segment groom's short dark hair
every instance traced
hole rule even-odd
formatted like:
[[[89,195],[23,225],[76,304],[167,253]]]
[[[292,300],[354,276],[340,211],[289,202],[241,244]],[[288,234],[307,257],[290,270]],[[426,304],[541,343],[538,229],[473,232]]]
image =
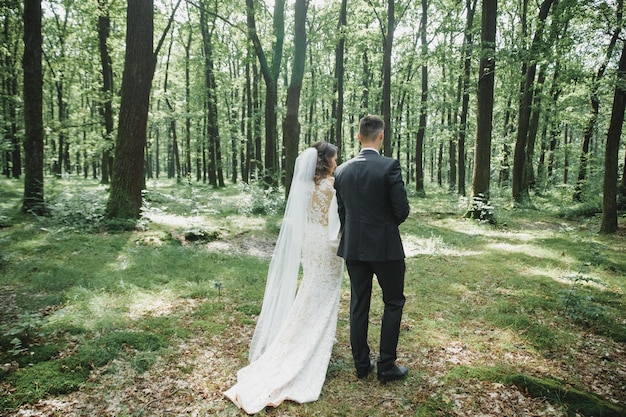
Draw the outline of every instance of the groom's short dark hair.
[[[366,115],[360,120],[359,125],[359,132],[362,137],[368,139],[375,139],[379,132],[384,131],[384,123],[383,119],[379,116],[375,115]]]

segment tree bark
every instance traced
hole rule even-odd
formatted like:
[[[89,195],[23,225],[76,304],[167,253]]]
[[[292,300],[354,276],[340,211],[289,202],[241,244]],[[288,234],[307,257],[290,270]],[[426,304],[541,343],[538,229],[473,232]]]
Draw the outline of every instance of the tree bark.
[[[18,35],[17,24],[15,28],[13,23],[17,23],[17,13],[8,13],[4,17],[3,43],[7,46],[0,51],[0,67],[3,92],[2,95],[2,104],[4,123],[4,133],[7,146],[4,151],[4,158],[3,174],[8,178],[20,179],[22,173],[21,148],[20,138],[18,134],[18,116],[17,112],[19,76],[17,69],[17,58],[22,45],[14,38]],[[20,6],[16,2],[12,5],[6,5],[7,9],[13,8],[16,9]]]
[[[207,131],[209,158],[208,164],[209,174],[209,182],[214,188],[225,187],[221,157],[221,143],[218,119],[217,86],[215,76],[212,45],[211,46],[213,32],[209,30],[209,26],[214,27],[214,25],[210,25],[207,19],[207,13],[205,9],[201,7],[200,14],[200,18],[203,42],[206,96],[207,114]]]
[[[109,199],[107,205],[107,216],[111,218],[132,219],[139,218],[142,204],[142,192],[144,181],[144,151],[146,144],[146,132],[151,86],[157,57],[153,52],[153,0],[128,0],[125,62],[121,90],[121,100],[117,139]]]
[[[23,57],[24,97],[24,114],[25,136],[24,144],[25,158],[25,168],[24,191],[22,210],[25,213],[42,214],[46,212],[44,200],[44,179],[43,174],[44,158],[43,100],[42,37],[41,26],[42,13],[41,0],[24,0],[24,53]]]
[[[168,94],[169,68],[171,55],[171,51],[173,44],[173,38],[172,38],[169,45],[165,68],[163,92],[165,97],[165,101],[168,111],[169,120],[168,135],[169,142],[168,165],[169,165],[168,174],[168,178],[176,178],[177,183],[181,183],[181,172],[180,155],[178,143],[177,127],[176,123],[177,117],[175,109],[170,100]]]
[[[600,232],[604,234],[614,234],[617,230],[618,225],[617,206],[618,162],[619,145],[624,119],[624,112],[626,108],[626,42],[624,42],[618,67],[611,117],[607,137],[605,156],[605,166],[603,190],[603,211]]]
[[[462,99],[458,135],[458,184],[457,193],[462,196],[466,196],[466,184],[465,180],[466,174],[466,164],[465,146],[467,130],[467,121],[469,108],[471,63],[472,59],[473,39],[473,24],[477,1],[475,0],[470,4],[470,0],[466,0],[466,22],[463,47],[463,72],[461,85],[462,93]]]
[[[110,175],[113,163],[112,153],[114,142],[113,138],[114,122],[112,106],[112,100],[114,92],[113,79],[112,60],[108,48],[108,39],[110,35],[110,18],[105,0],[99,0],[98,35],[100,56],[102,71],[102,101],[99,110],[104,123],[104,141],[105,145],[102,154],[102,159],[101,184],[108,184],[110,181]]]
[[[277,113],[276,108],[278,104],[278,83],[284,40],[284,12],[285,0],[275,0],[274,5],[274,18],[273,23],[275,43],[273,47],[274,53],[271,64],[269,64],[257,33],[255,15],[255,0],[246,0],[248,33],[251,40],[261,68],[266,87],[265,116],[265,166],[264,180],[268,186],[277,186],[279,166],[277,155]]]
[[[294,55],[292,63],[292,71],[290,84],[287,91],[286,116],[283,125],[283,142],[285,153],[285,195],[288,196],[291,184],[295,162],[298,153],[300,133],[301,126],[298,117],[299,117],[300,97],[305,66],[306,54],[306,17],[308,4],[308,0],[296,0],[295,5],[295,14]]]
[[[395,0],[388,0],[386,31],[383,40],[383,64],[382,69],[383,73],[382,102],[382,114],[385,124],[385,128],[383,146],[383,153],[387,156],[391,156],[392,119],[391,116],[391,74],[392,68],[391,59],[395,27]],[[421,1],[426,2],[426,0]]]
[[[526,152],[530,119],[531,115],[534,84],[539,49],[545,26],[545,21],[551,6],[554,0],[544,0],[540,7],[538,25],[531,45],[529,62],[525,61],[526,69],[522,97],[520,102],[520,106],[517,135],[514,153],[513,175],[512,186],[512,195],[515,202],[519,204],[525,204],[529,202],[530,198],[527,188],[523,188],[526,162]]]
[[[472,185],[472,202],[466,217],[494,222],[493,213],[488,209],[490,189],[490,173],[491,141],[494,97],[495,65],[496,20],[497,14],[497,0],[482,0],[481,54],[477,98],[477,125],[475,147],[475,155]]]
[[[616,10],[616,17],[617,25],[614,30],[610,41],[607,48],[603,62],[599,67],[596,75],[593,80],[592,89],[590,96],[590,113],[581,143],[581,150],[579,158],[579,168],[576,186],[573,196],[573,200],[578,202],[582,201],[583,189],[586,181],[588,160],[589,156],[589,148],[599,112],[599,99],[598,94],[600,83],[604,76],[606,69],[611,58],[622,28],[623,6],[623,0],[618,0]]]
[[[341,0],[340,13],[338,25],[339,38],[335,51],[335,65],[334,94],[332,108],[332,116],[334,121],[333,130],[331,133],[330,141],[337,146],[337,163],[340,164],[343,160],[342,156],[343,142],[343,136],[344,90],[344,62],[345,42],[347,22],[347,0]]]
[[[422,14],[420,25],[420,35],[422,62],[421,73],[421,87],[419,123],[416,137],[415,182],[415,189],[419,197],[425,197],[423,157],[424,142],[427,120],[428,81],[428,67],[427,63],[428,47],[426,36],[428,16],[428,0],[421,0]]]

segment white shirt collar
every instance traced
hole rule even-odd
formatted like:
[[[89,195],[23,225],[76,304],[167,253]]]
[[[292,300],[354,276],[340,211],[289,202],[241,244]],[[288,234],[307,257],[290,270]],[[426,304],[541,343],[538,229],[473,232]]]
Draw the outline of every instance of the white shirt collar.
[[[363,147],[361,150],[361,151],[370,150],[374,151],[380,155],[380,151],[377,149],[370,147]]]

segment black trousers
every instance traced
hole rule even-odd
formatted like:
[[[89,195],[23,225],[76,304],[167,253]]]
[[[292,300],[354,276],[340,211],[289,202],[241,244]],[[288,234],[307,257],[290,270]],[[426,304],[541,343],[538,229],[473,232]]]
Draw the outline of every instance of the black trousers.
[[[370,349],[367,341],[373,277],[375,274],[382,291],[384,306],[384,311],[381,324],[380,345],[380,354],[378,360],[378,371],[385,371],[391,368],[395,361],[403,307],[405,303],[404,288],[405,262],[402,258],[396,261],[376,262],[347,260],[346,265],[350,277],[351,287],[350,316],[350,338],[355,367],[359,369],[368,369],[370,361]]]

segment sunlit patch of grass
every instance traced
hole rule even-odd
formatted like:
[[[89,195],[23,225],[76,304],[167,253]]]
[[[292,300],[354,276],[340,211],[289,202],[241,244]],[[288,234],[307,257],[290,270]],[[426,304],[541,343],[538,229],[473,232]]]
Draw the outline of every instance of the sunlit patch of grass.
[[[543,263],[547,260],[551,260],[571,265],[576,263],[576,259],[567,255],[561,251],[555,250],[548,246],[542,246],[530,243],[519,243],[519,244],[508,242],[494,242],[486,245],[486,250],[490,250],[504,253],[509,252],[511,253],[522,254],[530,258],[534,258],[541,259]]]
[[[421,255],[459,256],[478,256],[483,252],[463,249],[458,249],[445,243],[442,236],[431,235],[429,238],[422,238],[411,235],[407,235],[403,236],[403,244],[406,257],[413,257]]]

